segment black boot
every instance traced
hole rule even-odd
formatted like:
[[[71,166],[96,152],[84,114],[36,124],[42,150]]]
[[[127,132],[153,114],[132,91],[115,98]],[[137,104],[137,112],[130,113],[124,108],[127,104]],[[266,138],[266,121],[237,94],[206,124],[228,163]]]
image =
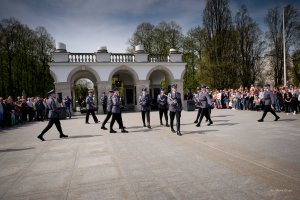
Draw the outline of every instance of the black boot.
[[[46,141],[45,140],[42,135],[39,135],[36,137],[42,141]]]
[[[206,125],[209,126],[214,123],[211,121]]]
[[[60,138],[67,138],[69,136],[62,133],[60,134]]]
[[[117,133],[117,131],[116,131],[111,128],[110,131],[110,133]]]
[[[160,121],[160,125],[163,125],[163,123],[164,122]]]
[[[128,131],[123,128],[121,132],[124,133],[128,133]]]
[[[183,136],[182,135],[180,131],[177,131],[177,135],[179,136]]]
[[[101,129],[106,130],[107,130],[107,128],[103,126],[101,126]]]
[[[280,118],[281,117],[277,116],[276,117],[274,121],[278,121]]]
[[[263,119],[259,119],[258,122],[263,122],[264,120]]]
[[[169,127],[168,120],[166,123],[166,127]]]
[[[200,127],[200,123],[201,122],[197,123],[196,127]]]
[[[195,119],[194,123],[198,123],[197,119],[196,121]]]
[[[172,127],[171,130],[173,133],[177,133],[176,132]]]

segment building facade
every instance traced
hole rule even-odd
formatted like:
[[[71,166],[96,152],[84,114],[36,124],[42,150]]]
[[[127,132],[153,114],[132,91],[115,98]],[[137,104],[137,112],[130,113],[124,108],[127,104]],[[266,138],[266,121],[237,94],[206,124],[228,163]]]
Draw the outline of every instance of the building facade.
[[[170,49],[169,55],[150,55],[145,52],[143,46],[141,45],[136,46],[135,53],[131,54],[117,53],[108,53],[106,47],[100,47],[96,53],[71,53],[66,51],[66,45],[62,43],[57,43],[55,52],[52,52],[52,62],[48,63],[50,67],[50,72],[54,79],[55,89],[61,98],[68,96],[72,97],[73,101],[73,105],[75,105],[75,101],[78,97],[75,96],[75,85],[78,80],[84,78],[91,80],[94,84],[95,88],[96,98],[98,99],[103,92],[107,92],[113,88],[117,80],[119,86],[123,87],[123,100],[125,104],[130,110],[138,110],[138,98],[141,93],[142,88],[148,88],[153,99],[156,97],[162,84],[168,86],[174,83],[177,83],[179,92],[183,93],[183,77],[186,63],[182,62],[182,54],[174,49]],[[100,111],[102,109],[100,105],[99,107]]]

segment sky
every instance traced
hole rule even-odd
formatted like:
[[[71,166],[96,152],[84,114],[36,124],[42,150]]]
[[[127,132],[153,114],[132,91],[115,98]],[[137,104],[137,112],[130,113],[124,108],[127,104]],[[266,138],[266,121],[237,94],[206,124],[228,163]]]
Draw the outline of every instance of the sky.
[[[45,27],[55,40],[57,42],[62,42],[66,44],[67,51],[72,52],[89,53],[96,52],[99,47],[106,46],[109,52],[118,53],[125,53],[128,46],[128,41],[139,24],[143,22],[149,22],[156,25],[163,21],[168,22],[173,21],[180,25],[184,35],[190,29],[198,26],[202,26],[203,9],[205,8],[206,0],[0,0],[0,20],[6,18],[14,17],[24,24],[27,24],[30,28],[34,29],[39,26]],[[246,5],[250,15],[259,25],[262,30],[266,30],[264,19],[268,9],[277,6],[282,6],[288,4],[293,4],[300,12],[300,1],[294,0],[229,0],[231,10],[233,16],[242,4]]]

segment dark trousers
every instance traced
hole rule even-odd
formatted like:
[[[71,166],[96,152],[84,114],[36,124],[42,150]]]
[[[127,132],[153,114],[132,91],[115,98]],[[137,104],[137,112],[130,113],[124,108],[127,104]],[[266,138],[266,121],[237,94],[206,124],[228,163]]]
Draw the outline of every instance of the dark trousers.
[[[160,107],[159,112],[160,121],[162,124],[162,119],[163,115],[164,115],[166,123],[168,124],[168,116],[167,111],[169,110],[161,108]]]
[[[200,119],[198,123],[200,125],[204,116],[205,116],[207,120],[211,123],[212,123],[212,121],[210,117],[210,108],[202,108],[201,110]]]
[[[112,113],[112,120],[110,124],[110,128],[112,131],[113,127],[114,124],[116,120],[119,126],[119,128],[123,129],[124,128],[122,120],[121,113]]]
[[[202,108],[199,107],[198,109],[197,116],[195,121],[198,121],[200,117],[202,109]]]
[[[111,117],[112,116],[112,112],[107,112],[107,115],[105,119],[102,124],[102,127],[105,127],[105,125]]]
[[[58,118],[54,119],[50,119],[48,124],[45,129],[44,129],[40,135],[43,136],[53,125],[54,123],[56,127],[60,134],[61,135],[63,135],[63,130],[62,132],[61,124]]]
[[[171,129],[175,129],[173,127],[174,121],[175,115],[176,117],[176,123],[177,131],[180,131],[180,125],[181,111],[175,112],[171,112],[170,110],[170,123]]]
[[[98,121],[98,120],[93,109],[89,110],[87,110],[86,117],[86,123],[88,123],[89,119],[89,115],[91,114],[93,118],[95,123],[99,122]]]
[[[103,110],[104,114],[107,114],[107,105],[105,104],[103,105],[101,106],[103,106]]]
[[[270,112],[277,118],[278,118],[278,116],[275,112],[271,107],[271,105],[265,105],[264,107],[264,111],[263,115],[261,119],[263,120],[269,111]]]
[[[147,125],[150,125],[150,111],[141,111],[142,119],[144,125],[146,124],[145,121],[146,116],[147,118]]]
[[[44,117],[43,110],[37,110],[37,121],[43,121],[44,119]]]

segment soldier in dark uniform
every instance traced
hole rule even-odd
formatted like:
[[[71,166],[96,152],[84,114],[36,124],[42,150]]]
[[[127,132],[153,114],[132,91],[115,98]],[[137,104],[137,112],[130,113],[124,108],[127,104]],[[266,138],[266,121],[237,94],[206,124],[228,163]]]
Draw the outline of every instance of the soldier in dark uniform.
[[[57,129],[58,130],[60,134],[60,138],[64,138],[69,136],[64,134],[63,133],[59,119],[59,115],[57,106],[56,105],[55,99],[56,95],[54,90],[52,90],[48,92],[49,98],[47,101],[47,106],[49,109],[49,113],[48,118],[49,116],[49,122],[45,129],[42,132],[37,138],[43,141],[44,141],[43,135],[55,124]]]
[[[276,112],[272,109],[271,105],[274,105],[275,103],[275,99],[273,93],[270,89],[270,85],[269,84],[265,84],[264,86],[264,90],[263,101],[265,106],[264,107],[264,111],[261,119],[258,120],[258,122],[263,122],[265,117],[268,112],[270,112],[275,116],[275,120],[273,121],[279,121],[277,120],[281,118],[275,113]]]
[[[193,97],[193,99],[195,103],[196,108],[198,108],[197,116],[195,121],[193,122],[197,124],[201,114],[202,108],[201,110],[199,98],[201,91],[201,87],[197,87],[196,89],[197,91],[197,95],[196,93]]]
[[[174,133],[176,133],[176,132],[173,127],[174,121],[175,116],[176,116],[177,135],[182,136],[181,132],[180,131],[180,122],[182,107],[181,95],[178,91],[177,93],[177,84],[173,84],[171,87],[171,91],[172,90],[168,95],[168,100],[170,115],[170,119],[171,131]]]
[[[150,122],[150,118],[151,102],[151,98],[149,94],[148,93],[146,88],[143,88],[142,90],[142,94],[139,98],[139,105],[141,106],[141,110],[143,125],[144,127],[149,127],[147,128],[151,129]],[[145,117],[147,117],[147,126],[146,125],[145,121]]]
[[[162,119],[163,115],[164,115],[166,122],[166,127],[169,127],[168,120],[168,98],[164,93],[164,88],[162,88],[160,89],[160,93],[157,97],[157,102],[159,111],[160,123],[162,126],[163,124]]]
[[[200,125],[204,116],[206,117],[206,119],[210,122],[206,125],[210,126],[209,125],[213,124],[213,123],[210,117],[210,107],[212,103],[211,104],[211,100],[209,96],[209,95],[206,90],[206,86],[202,85],[204,86],[201,86],[201,93],[200,93],[198,98],[199,106],[201,109],[201,113],[199,121],[197,125],[195,126],[200,127]]]
[[[106,114],[107,110],[107,98],[108,98],[105,93],[104,91],[103,94],[103,95],[100,99],[103,109],[104,114]]]
[[[117,133],[115,132],[117,131],[113,130],[113,126],[116,120],[118,123],[122,133],[128,133],[128,131],[126,131],[124,125],[123,127],[123,123],[121,113],[121,105],[119,93],[118,88],[115,88],[114,91],[114,93],[112,97],[112,120],[110,124],[110,133]]]
[[[96,107],[93,96],[93,91],[89,91],[89,96],[86,97],[86,107],[87,111],[86,116],[86,124],[89,124],[89,116],[91,113],[94,120],[95,123],[98,123],[99,122],[96,116],[94,110],[95,112]]]
[[[107,111],[107,115],[105,119],[102,124],[101,129],[106,130],[108,129],[105,126],[105,125],[111,117],[112,115],[112,97],[114,93],[114,92],[112,89],[110,92],[109,90],[109,95],[107,97],[107,105],[106,109]]]

